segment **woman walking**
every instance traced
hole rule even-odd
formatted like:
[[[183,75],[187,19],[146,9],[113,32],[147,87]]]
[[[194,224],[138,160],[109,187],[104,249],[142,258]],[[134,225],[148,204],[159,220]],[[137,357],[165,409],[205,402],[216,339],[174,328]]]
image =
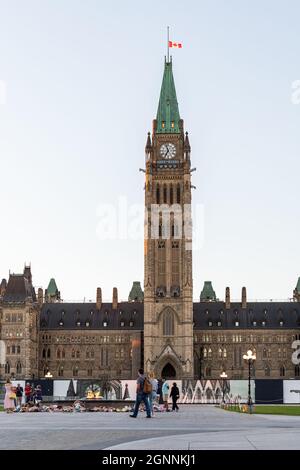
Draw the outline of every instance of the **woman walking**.
[[[172,398],[172,411],[174,411],[178,412],[179,408],[178,409],[177,401],[179,398],[179,390],[176,383],[173,383],[173,385],[171,389],[170,397]]]
[[[5,384],[5,389],[4,408],[8,414],[14,411],[15,407],[15,400],[16,396],[13,390],[13,387],[9,378],[7,378],[7,380]]]

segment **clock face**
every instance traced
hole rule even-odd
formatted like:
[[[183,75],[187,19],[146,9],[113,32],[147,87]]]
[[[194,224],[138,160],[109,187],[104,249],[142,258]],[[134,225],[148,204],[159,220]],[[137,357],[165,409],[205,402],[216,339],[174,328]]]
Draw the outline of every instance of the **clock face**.
[[[160,148],[160,154],[163,158],[167,159],[171,159],[175,157],[176,153],[176,148],[174,144],[170,143],[165,143],[167,144],[163,144]]]

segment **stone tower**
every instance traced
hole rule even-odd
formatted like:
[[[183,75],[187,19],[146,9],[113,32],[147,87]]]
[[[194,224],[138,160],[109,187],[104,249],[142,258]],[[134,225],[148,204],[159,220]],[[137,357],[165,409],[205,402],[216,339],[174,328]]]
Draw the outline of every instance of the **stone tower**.
[[[193,306],[191,204],[190,143],[189,145],[188,133],[184,134],[184,123],[180,117],[172,69],[172,63],[165,60],[163,77],[157,115],[153,123],[152,137],[149,132],[146,144],[145,203],[144,284],[144,366],[147,371],[153,370],[158,377],[178,378],[193,378]]]

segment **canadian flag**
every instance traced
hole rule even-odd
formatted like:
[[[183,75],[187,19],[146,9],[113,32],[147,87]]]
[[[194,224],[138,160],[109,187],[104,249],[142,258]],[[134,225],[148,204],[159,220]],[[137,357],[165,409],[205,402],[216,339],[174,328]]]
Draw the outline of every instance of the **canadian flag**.
[[[182,43],[172,42],[174,41],[169,41],[168,44],[169,48],[173,48],[171,47],[178,48],[182,48]]]

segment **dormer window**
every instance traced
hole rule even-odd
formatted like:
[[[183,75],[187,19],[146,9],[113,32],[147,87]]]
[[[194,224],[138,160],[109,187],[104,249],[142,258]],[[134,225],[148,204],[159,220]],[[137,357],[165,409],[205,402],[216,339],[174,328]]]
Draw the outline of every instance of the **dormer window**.
[[[264,321],[262,321],[262,326],[265,326],[266,324],[266,322]]]
[[[121,327],[124,327],[125,326],[125,322],[123,321],[121,321],[120,324]]]
[[[253,321],[252,324],[255,328],[257,326],[257,322],[255,321]]]
[[[212,327],[213,325],[212,321],[209,321],[208,324],[209,327]]]
[[[129,322],[129,326],[132,327],[134,326],[134,322],[132,320]]]
[[[218,327],[221,327],[222,326],[222,322],[220,321],[218,321],[217,324]]]
[[[235,327],[239,327],[239,321],[235,321]]]
[[[89,327],[90,326],[90,322],[88,321],[86,321],[85,324],[86,327]]]
[[[103,321],[103,327],[107,327],[108,326],[108,322],[107,321]]]
[[[60,320],[59,322],[59,326],[62,326],[60,327],[64,326],[64,324],[63,320]]]
[[[165,123],[166,122],[162,121],[162,126],[163,130],[165,127]]]
[[[283,321],[281,320],[280,319],[279,324],[282,328],[283,324]]]
[[[81,326],[81,323],[79,319],[77,322],[76,320],[76,326],[79,327]]]
[[[93,315],[94,313],[94,311],[92,309],[90,312],[90,315]]]
[[[172,121],[171,124],[171,128],[174,128],[175,126],[174,121]]]
[[[65,311],[63,310],[62,309],[61,315],[64,316],[65,315]]]

